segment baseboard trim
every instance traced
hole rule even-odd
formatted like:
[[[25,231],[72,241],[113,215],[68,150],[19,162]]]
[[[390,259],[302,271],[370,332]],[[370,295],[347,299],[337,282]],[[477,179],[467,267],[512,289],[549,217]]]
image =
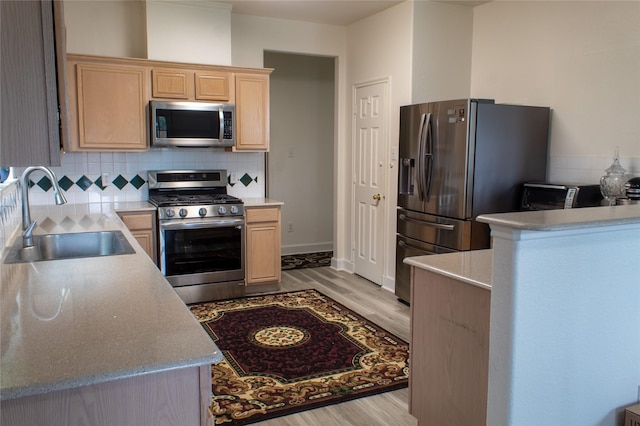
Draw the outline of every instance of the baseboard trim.
[[[323,243],[305,244],[289,245],[281,247],[281,254],[284,255],[302,254],[307,253],[313,253],[333,251],[333,242],[325,242]]]
[[[338,259],[334,257],[332,257],[331,262],[331,267],[339,271],[343,271],[351,273],[353,273],[354,270],[353,263],[348,260],[344,259]]]

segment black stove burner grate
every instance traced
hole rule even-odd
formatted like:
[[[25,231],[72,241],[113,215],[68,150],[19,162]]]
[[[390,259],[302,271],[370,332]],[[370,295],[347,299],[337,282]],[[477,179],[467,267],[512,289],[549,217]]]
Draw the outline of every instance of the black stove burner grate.
[[[150,196],[150,201],[155,205],[159,207],[176,206],[202,205],[223,204],[242,204],[241,200],[233,196],[226,194],[202,194],[192,195],[170,194],[164,195],[156,195]]]

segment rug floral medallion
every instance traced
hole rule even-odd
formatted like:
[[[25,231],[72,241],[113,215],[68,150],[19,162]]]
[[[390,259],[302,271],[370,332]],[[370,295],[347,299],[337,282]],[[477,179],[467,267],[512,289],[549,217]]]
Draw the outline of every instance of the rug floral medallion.
[[[216,424],[243,425],[374,394],[407,387],[409,371],[409,345],[401,339],[367,320],[316,290],[304,290],[295,292],[257,296],[190,305],[192,312],[223,353],[225,360],[212,366],[212,387],[213,395],[211,409],[215,416]]]

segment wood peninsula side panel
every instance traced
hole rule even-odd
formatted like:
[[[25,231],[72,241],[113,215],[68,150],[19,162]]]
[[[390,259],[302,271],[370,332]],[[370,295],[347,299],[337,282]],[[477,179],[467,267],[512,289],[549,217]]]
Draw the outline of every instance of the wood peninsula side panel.
[[[418,425],[460,426],[485,426],[487,410],[489,339],[490,290],[466,283],[450,277],[413,267],[412,278],[411,331],[411,355],[409,412],[418,419]]]

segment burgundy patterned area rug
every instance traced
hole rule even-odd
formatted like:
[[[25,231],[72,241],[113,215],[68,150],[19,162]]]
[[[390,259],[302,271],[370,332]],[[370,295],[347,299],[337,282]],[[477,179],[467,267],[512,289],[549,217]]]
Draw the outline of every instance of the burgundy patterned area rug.
[[[224,354],[224,361],[212,366],[212,384],[213,396],[211,408],[216,417],[216,424],[243,425],[392,390],[408,386],[408,343],[367,320],[316,290],[304,290],[295,292],[258,296],[190,305],[190,309]]]

